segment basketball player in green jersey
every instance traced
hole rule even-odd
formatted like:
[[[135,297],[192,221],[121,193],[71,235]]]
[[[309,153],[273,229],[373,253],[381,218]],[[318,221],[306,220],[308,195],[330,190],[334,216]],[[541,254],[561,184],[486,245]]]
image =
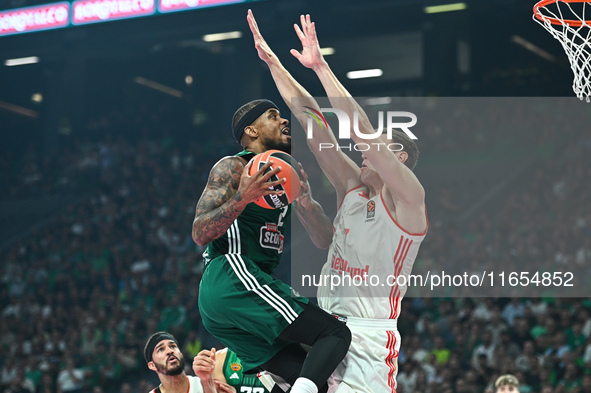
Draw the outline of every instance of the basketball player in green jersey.
[[[268,188],[280,184],[286,179],[266,182],[281,169],[276,168],[266,173],[272,163],[265,164],[253,176],[249,175],[250,161],[254,155],[273,149],[291,152],[288,120],[281,117],[278,107],[270,100],[255,100],[244,105],[235,112],[232,125],[233,136],[244,150],[234,156],[222,158],[211,170],[207,184],[197,204],[192,233],[194,241],[200,245],[208,245],[204,258],[205,265],[199,293],[199,306],[204,327],[241,359],[244,370],[249,372],[266,371],[280,377],[292,386],[291,393],[314,393],[327,390],[326,381],[346,354],[351,338],[349,329],[305,298],[293,295],[290,286],[272,276],[283,252],[284,232],[291,210],[291,205],[280,209],[265,209],[252,202],[264,195],[281,194]],[[305,192],[294,203],[297,214],[315,245],[324,248],[329,246],[332,235],[332,226],[319,204],[312,199],[308,184],[304,184]],[[308,354],[301,348],[300,343],[312,346]]]
[[[238,393],[269,393],[256,374],[248,374],[244,373],[244,369],[240,360],[234,352],[227,348],[225,348],[216,352],[216,358],[215,367],[212,375],[214,379],[224,383],[226,383],[235,388]]]

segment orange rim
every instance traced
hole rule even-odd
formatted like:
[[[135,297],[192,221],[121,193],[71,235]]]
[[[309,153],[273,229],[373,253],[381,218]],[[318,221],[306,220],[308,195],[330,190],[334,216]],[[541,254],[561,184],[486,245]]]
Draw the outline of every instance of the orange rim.
[[[555,25],[559,25],[566,24],[573,27],[579,27],[584,24],[591,24],[591,22],[587,23],[580,20],[564,19],[564,20],[544,15],[541,13],[540,8],[550,4],[551,3],[556,3],[559,1],[566,3],[587,3],[591,2],[590,0],[542,0],[534,5],[533,10],[535,16],[538,20],[543,21],[547,21]]]

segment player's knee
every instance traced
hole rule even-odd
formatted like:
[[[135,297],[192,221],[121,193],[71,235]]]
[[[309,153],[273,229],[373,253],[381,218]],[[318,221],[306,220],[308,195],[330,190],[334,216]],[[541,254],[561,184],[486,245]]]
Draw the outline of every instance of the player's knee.
[[[335,322],[332,328],[333,337],[337,338],[339,345],[347,349],[348,349],[351,342],[352,336],[350,329],[343,323],[335,319]]]
[[[343,337],[343,342],[347,349],[348,349],[352,339],[352,334],[350,330],[345,324],[340,324],[342,325],[341,329],[342,339]]]

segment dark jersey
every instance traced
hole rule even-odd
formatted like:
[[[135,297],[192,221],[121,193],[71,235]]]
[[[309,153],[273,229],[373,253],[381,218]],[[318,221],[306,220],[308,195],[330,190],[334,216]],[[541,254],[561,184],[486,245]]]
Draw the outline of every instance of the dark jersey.
[[[250,203],[232,224],[225,234],[209,243],[207,248],[203,255],[206,267],[210,260],[225,254],[242,254],[247,256],[252,260],[266,273],[272,273],[279,263],[284,243],[284,233],[286,229],[286,222],[289,218],[291,213],[291,206],[277,209],[266,209],[259,206],[254,203]],[[235,155],[250,159],[255,155],[247,151],[243,151]]]

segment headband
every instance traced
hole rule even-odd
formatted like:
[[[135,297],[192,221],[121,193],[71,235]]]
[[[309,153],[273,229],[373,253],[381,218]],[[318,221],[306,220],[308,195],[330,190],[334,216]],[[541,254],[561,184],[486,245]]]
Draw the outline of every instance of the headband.
[[[153,360],[152,359],[153,352],[155,348],[161,341],[166,340],[171,340],[178,344],[177,340],[170,334],[166,332],[158,332],[151,336],[146,345],[144,349],[144,356],[147,363]]]
[[[244,133],[244,129],[248,126],[252,124],[257,118],[271,108],[279,109],[271,100],[265,100],[256,105],[243,115],[236,125],[233,130],[233,135],[235,140],[239,143]]]

